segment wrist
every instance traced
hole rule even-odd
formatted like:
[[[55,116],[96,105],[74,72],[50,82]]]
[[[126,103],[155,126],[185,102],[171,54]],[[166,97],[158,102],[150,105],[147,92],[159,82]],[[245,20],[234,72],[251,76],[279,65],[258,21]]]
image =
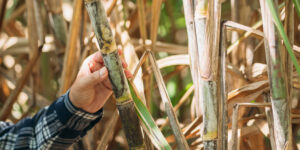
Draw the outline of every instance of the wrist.
[[[71,86],[69,93],[68,92],[68,97],[70,101],[75,107],[80,108],[82,107],[77,103],[76,102],[76,97],[73,92],[72,88]]]
[[[59,121],[63,124],[66,129],[67,127],[69,131],[70,129],[75,135],[75,132],[80,131],[87,130],[97,122],[100,120],[103,114],[103,108],[98,111],[94,113],[87,112],[84,110],[75,106],[71,101],[69,95],[70,97],[70,90],[69,90],[55,102],[53,107],[58,115]]]
[[[92,114],[96,113],[101,109],[96,109],[96,110],[88,108],[91,106],[88,105],[86,106],[82,104],[78,103],[78,101],[76,101],[76,95],[71,93],[74,93],[72,92],[72,88],[71,88],[67,95],[69,100],[70,104],[77,109],[78,109],[86,113],[88,113]]]

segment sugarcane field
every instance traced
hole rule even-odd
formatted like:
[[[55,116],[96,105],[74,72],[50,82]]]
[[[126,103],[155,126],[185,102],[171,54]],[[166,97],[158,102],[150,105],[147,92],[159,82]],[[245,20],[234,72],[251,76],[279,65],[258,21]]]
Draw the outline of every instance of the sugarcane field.
[[[0,0],[0,150],[296,150],[300,148],[300,0]]]

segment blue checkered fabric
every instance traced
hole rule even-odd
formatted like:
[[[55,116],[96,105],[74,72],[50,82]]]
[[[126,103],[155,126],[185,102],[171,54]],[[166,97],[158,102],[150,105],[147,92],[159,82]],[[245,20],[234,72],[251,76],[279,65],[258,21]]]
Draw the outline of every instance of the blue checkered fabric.
[[[26,118],[20,121],[16,125],[8,122],[0,122],[0,150],[34,150],[63,149],[67,149],[71,145],[79,140],[102,118],[103,113],[103,109],[101,109],[97,112],[92,114],[75,107],[69,100],[69,92],[57,99],[54,103],[49,106],[42,109],[36,115],[31,118]]]

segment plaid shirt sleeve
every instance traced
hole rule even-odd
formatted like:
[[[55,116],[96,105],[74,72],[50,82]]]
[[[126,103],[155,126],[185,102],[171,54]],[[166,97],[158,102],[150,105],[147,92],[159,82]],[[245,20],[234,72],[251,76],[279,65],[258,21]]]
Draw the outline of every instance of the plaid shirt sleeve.
[[[97,112],[92,114],[75,107],[69,100],[69,91],[66,94],[57,99],[54,103],[49,106],[44,108],[37,113],[34,117],[30,118],[26,118],[14,125],[11,123],[4,122],[0,122],[0,149],[10,150],[13,149],[21,150],[22,149],[30,150],[43,149],[65,149],[82,138],[87,132],[90,129],[102,118],[103,109],[101,109]]]

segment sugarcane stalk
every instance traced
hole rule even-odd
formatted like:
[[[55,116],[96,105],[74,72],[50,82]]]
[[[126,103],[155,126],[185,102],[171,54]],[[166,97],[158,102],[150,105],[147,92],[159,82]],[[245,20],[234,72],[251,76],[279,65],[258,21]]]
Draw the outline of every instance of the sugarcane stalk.
[[[61,94],[65,93],[70,87],[75,79],[76,78],[77,66],[80,63],[73,63],[78,61],[77,53],[78,55],[77,41],[79,37],[80,29],[80,23],[82,18],[83,2],[82,0],[74,0],[74,12],[72,17],[72,21],[70,26],[68,38],[66,47],[65,51],[63,68],[61,78],[61,82],[62,80],[61,86],[59,92]]]
[[[268,124],[269,130],[269,137],[271,145],[271,149],[274,150],[276,149],[275,139],[274,136],[274,127],[273,122],[272,109],[270,108],[265,108],[265,112]],[[263,94],[264,100],[264,102],[270,103],[270,97],[269,93],[265,93]]]
[[[0,32],[1,30],[4,19],[4,16],[6,8],[6,5],[8,0],[2,0],[0,3]]]
[[[293,93],[293,63],[292,63],[290,55],[289,55],[287,50],[283,45],[282,47],[282,51],[281,51],[283,55],[283,65],[284,63],[283,69],[285,73],[286,82],[287,90],[288,91],[287,94],[288,108],[291,108],[291,105]],[[292,1],[288,0],[285,0],[285,19],[284,24],[285,32],[287,33],[289,41],[292,44],[290,45],[294,45],[294,9]],[[289,139],[293,139],[292,134],[292,127],[291,122],[291,118],[290,116],[289,121],[290,123],[288,124],[289,134]],[[289,145],[289,147],[292,147],[294,140],[290,140]]]
[[[117,34],[122,37],[121,39],[121,43],[123,47],[123,53],[124,58],[128,64],[128,68],[127,69],[132,72],[134,71],[136,65],[138,65],[139,61],[136,52],[132,43],[128,32],[125,27],[125,20],[123,20],[125,15],[122,9],[119,8],[125,8],[123,7],[122,6],[122,0],[118,0],[116,5],[118,9],[114,10],[116,11],[115,19],[116,17],[117,23],[116,30]],[[137,77],[132,80],[134,84],[138,87],[137,90],[139,94],[141,99],[146,106],[147,104],[144,92],[144,86],[142,76],[143,76],[141,67],[139,68],[135,75],[137,75]],[[154,149],[152,143],[147,134],[146,134],[144,139],[147,150],[152,150]],[[150,105],[150,101],[148,101],[148,106]]]
[[[151,19],[150,38],[152,42],[151,45],[151,50],[155,49],[155,44],[157,40],[158,29],[160,16],[161,8],[162,4],[162,0],[153,0],[152,5],[152,12],[151,12],[152,14]]]
[[[219,60],[218,51],[219,43],[218,41],[219,35],[218,29],[220,25],[220,14],[218,10],[214,10],[220,7],[219,1],[198,0],[193,3],[189,0],[183,1],[187,28],[189,40],[189,52],[191,60],[191,65],[192,75],[195,85],[195,93],[196,103],[202,106],[203,114],[204,127],[203,132],[203,137],[204,149],[217,149],[218,128],[217,99],[217,91],[218,93],[217,84],[217,76],[218,58]],[[215,21],[212,19],[208,20],[208,14],[212,18],[216,17]],[[203,58],[201,62],[196,58]],[[194,10],[192,6],[195,6]]]
[[[281,45],[280,47],[281,41],[278,32],[275,27],[275,24],[273,23],[271,13],[266,1],[264,0],[260,0],[260,5],[262,14],[263,26],[265,38],[264,37],[265,45],[265,50],[268,68],[268,72],[270,87],[270,91],[272,107],[273,112],[274,124],[274,132],[276,144],[276,150],[284,150],[289,140],[288,138],[289,132],[288,128],[290,119],[289,118],[289,108],[287,100],[287,94],[286,81],[284,77],[282,62],[281,49]],[[277,4],[277,0],[275,0],[276,6]]]
[[[132,98],[129,89],[127,80],[123,70],[121,61],[117,50],[116,43],[114,38],[106,15],[105,10],[100,0],[85,0],[85,5],[90,18],[91,22],[93,28],[100,48],[101,53],[103,57],[104,63],[108,70],[109,74],[109,79],[111,83],[114,94],[116,98],[117,103],[117,107],[119,111],[120,116],[127,140],[130,149],[143,149],[144,145],[142,133],[141,129]]]
[[[206,39],[206,29],[208,10],[208,0],[196,0],[198,1],[194,1],[194,11],[195,9],[194,15],[194,19],[196,38],[197,53],[196,57],[201,59],[200,55],[203,55],[203,50],[205,49]],[[198,73],[197,74],[198,90],[199,95],[197,99],[198,106],[200,110],[202,110],[201,114],[205,115],[206,109],[204,108],[203,93],[204,84],[201,75],[203,70],[201,70],[201,66],[204,61],[202,61],[198,60],[196,68]],[[204,128],[203,136],[203,140],[209,136],[207,135],[206,134],[207,130],[207,126],[206,125],[202,128]],[[214,136],[217,136],[217,134],[215,131]],[[216,115],[215,113],[212,113],[212,115]],[[206,118],[206,122],[208,117],[203,117]],[[216,116],[214,117],[216,120]],[[214,129],[214,126],[210,126],[213,127]],[[209,56],[204,56],[207,57]]]
[[[221,57],[220,61],[221,77],[220,75],[221,88],[220,94],[221,92],[221,99],[219,107],[219,118],[218,116],[219,122],[219,129],[218,136],[220,139],[218,144],[221,150],[227,150],[228,144],[227,145],[228,137],[228,121],[227,102],[226,104],[227,99],[227,95],[226,76],[226,57],[227,51],[226,53],[227,45],[227,34],[226,29],[225,22],[222,22],[221,27],[221,34],[220,41],[221,39],[220,46],[220,53]]]
[[[231,6],[231,20],[235,22],[239,22],[240,14],[239,15],[240,11],[239,5],[240,1],[241,0],[230,0]],[[237,65],[239,57],[239,55],[240,51],[239,51],[238,47],[232,47],[232,56],[231,54],[232,63],[235,65]],[[231,34],[231,43],[233,43],[239,39],[239,35],[237,31],[232,31]]]
[[[200,102],[203,108],[203,137],[204,149],[217,149],[218,129],[218,99],[220,99],[219,93],[220,91],[220,83],[218,80],[219,41],[220,33],[220,0],[210,0],[212,1],[204,0],[198,0],[195,5],[195,25],[198,49],[199,58],[202,58],[200,65],[199,65],[201,81],[200,88],[201,97],[200,98]]]
[[[143,41],[141,42],[143,42],[143,46],[145,46],[145,42],[147,38],[147,33],[146,24],[145,15],[146,17],[145,12],[145,7],[144,0],[137,0],[136,3],[137,1],[138,17],[139,21],[139,25],[140,35]]]
[[[44,30],[45,30],[42,22],[41,10],[39,9],[41,9],[41,5],[40,2],[35,0],[34,2],[33,0],[33,8],[35,12],[34,15],[37,28],[36,29],[37,32],[38,46],[40,46],[45,43],[44,38],[45,37]]]
[[[195,114],[199,115],[202,113],[198,110],[202,110],[200,109],[199,98],[199,91],[200,81],[199,76],[200,78],[199,65],[199,60],[197,47],[197,43],[194,18],[193,4],[191,0],[183,0],[183,2],[184,12],[186,25],[188,38],[188,50],[190,61],[190,68],[193,81],[193,82],[195,86],[194,98],[195,100],[195,105],[191,106],[196,110]]]
[[[46,3],[47,1],[48,10],[50,11],[49,16],[51,26],[54,33],[54,36],[58,43],[62,45],[64,47],[66,47],[67,43],[67,28],[66,23],[63,17],[62,10],[62,1],[60,0],[47,0]]]
[[[147,28],[145,11],[145,7],[144,0],[137,0],[136,3],[137,3],[138,15],[139,26],[140,36],[142,39],[143,52],[144,51],[146,51],[146,46],[147,32]],[[148,72],[145,71],[143,75],[144,80],[143,81],[145,89],[144,91],[145,95],[146,103],[147,106],[150,110],[151,98],[151,87],[153,79],[152,74]],[[144,59],[145,63],[144,61],[143,64],[142,69],[145,70],[150,67],[149,61],[148,59]],[[143,53],[146,54],[148,57],[148,53]]]

